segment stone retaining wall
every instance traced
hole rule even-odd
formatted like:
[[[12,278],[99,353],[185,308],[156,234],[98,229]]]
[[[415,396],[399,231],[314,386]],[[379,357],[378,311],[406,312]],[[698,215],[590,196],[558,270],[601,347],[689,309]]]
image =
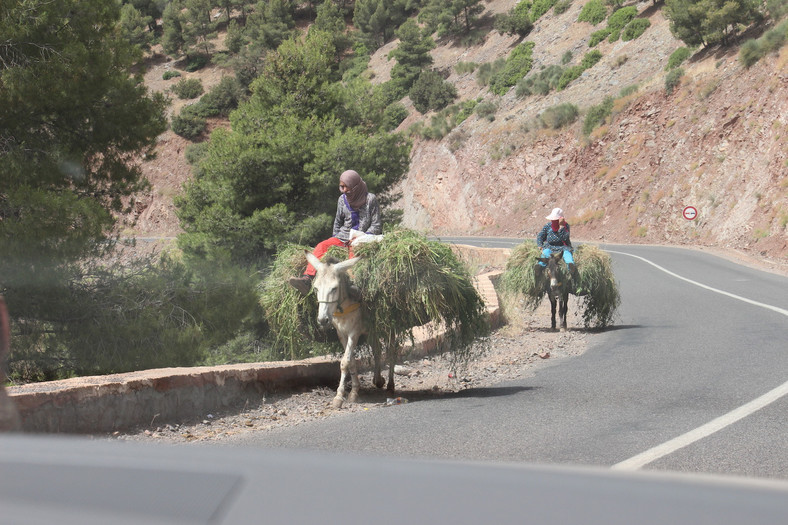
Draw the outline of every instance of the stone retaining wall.
[[[174,368],[158,369],[121,374],[86,377],[9,387],[5,397],[0,387],[0,403],[6,402],[5,410],[13,411],[14,407],[7,404],[9,400],[20,414],[23,432],[95,434],[127,429],[161,419],[184,418],[217,411],[238,405],[250,400],[259,400],[263,394],[321,386],[336,387],[339,380],[339,359],[322,357],[298,361],[254,363],[208,367]],[[501,271],[491,271],[479,276],[476,284],[486,304],[492,326],[497,328],[502,322],[498,300],[492,281]],[[441,334],[428,335],[426,330],[418,333],[416,346],[408,351],[410,356],[418,356],[440,351]],[[471,261],[475,254],[487,264],[492,260],[505,261],[509,250],[461,248]]]

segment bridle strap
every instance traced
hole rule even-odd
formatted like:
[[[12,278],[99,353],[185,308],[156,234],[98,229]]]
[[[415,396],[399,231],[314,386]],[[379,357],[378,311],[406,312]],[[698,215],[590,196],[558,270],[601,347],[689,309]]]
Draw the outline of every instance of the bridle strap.
[[[344,310],[340,309],[341,310],[332,314],[336,317],[340,317],[351,313],[359,309],[361,305],[361,303],[355,302],[357,303],[353,303],[345,308]]]

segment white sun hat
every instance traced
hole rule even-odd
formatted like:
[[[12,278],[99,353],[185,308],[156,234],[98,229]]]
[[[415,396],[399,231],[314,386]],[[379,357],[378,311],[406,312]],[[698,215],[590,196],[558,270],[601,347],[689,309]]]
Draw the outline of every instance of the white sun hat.
[[[546,219],[551,220],[558,220],[564,217],[562,208],[554,208],[550,214],[546,218]]]

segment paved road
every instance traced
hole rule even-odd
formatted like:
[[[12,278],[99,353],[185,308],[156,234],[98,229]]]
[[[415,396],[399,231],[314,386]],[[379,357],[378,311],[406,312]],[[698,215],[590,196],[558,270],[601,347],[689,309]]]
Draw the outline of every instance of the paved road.
[[[602,246],[611,253],[622,296],[620,318],[614,327],[599,335],[585,354],[539,371],[533,377],[488,388],[467,390],[455,395],[367,413],[355,414],[237,440],[236,444],[267,448],[284,447],[407,457],[605,466],[626,470],[649,469],[727,474],[788,479],[788,365],[788,278],[758,271],[697,251],[661,247]],[[519,240],[484,241],[491,246],[513,246]]]

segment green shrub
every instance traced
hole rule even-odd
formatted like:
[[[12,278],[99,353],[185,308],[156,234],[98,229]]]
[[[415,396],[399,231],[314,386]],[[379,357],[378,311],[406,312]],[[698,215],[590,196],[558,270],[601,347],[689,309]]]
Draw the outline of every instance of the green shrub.
[[[573,56],[571,50],[566,50],[562,56],[561,61],[562,66],[563,65],[567,65],[572,60]]]
[[[629,23],[624,29],[620,38],[624,41],[630,41],[635,39],[642,35],[650,26],[650,21],[645,18],[636,18]]]
[[[494,76],[504,69],[506,65],[506,59],[500,58],[492,63],[485,63],[479,66],[477,73],[477,83],[482,86],[488,86]]]
[[[583,6],[578,16],[578,21],[583,22],[587,22],[592,25],[596,25],[604,21],[607,16],[607,9],[602,0],[591,0]]]
[[[426,113],[431,110],[439,110],[444,108],[457,97],[457,91],[455,86],[449,82],[445,81],[438,72],[430,70],[426,70],[421,72],[408,93],[416,109],[422,113]]]
[[[530,14],[531,6],[531,1],[525,0],[520,2],[506,14],[500,14],[495,17],[494,24],[494,28],[501,34],[517,35],[523,37],[530,33],[533,28],[532,18]]]
[[[184,69],[188,72],[192,72],[197,71],[201,69],[207,65],[210,61],[210,57],[206,55],[202,54],[192,56],[188,57],[188,61]]]
[[[637,16],[637,8],[633,6],[628,6],[619,9],[610,15],[607,26],[612,32],[620,31],[631,21]]]
[[[228,116],[233,109],[237,108],[240,101],[244,98],[245,94],[244,90],[239,81],[233,76],[224,76],[219,83],[200,99],[198,103],[200,116],[206,117],[213,116]]]
[[[666,71],[672,70],[680,66],[692,53],[690,49],[686,47],[681,47],[677,49],[670,55],[667,66],[665,68]]]
[[[565,103],[548,108],[538,116],[538,120],[543,128],[558,129],[569,125],[576,121],[579,113],[578,107],[570,103]]]
[[[180,99],[193,99],[198,97],[203,94],[204,90],[201,81],[196,78],[185,78],[178,81],[178,82],[170,88]]]
[[[602,56],[601,52],[597,50],[592,50],[584,55],[583,60],[582,58],[580,66],[584,69],[588,69],[592,67],[601,60]]]
[[[602,54],[597,50],[593,50],[585,54],[579,65],[568,68],[564,71],[559,79],[556,87],[558,90],[562,90],[570,83],[581,75],[587,69],[593,66],[602,58]]]
[[[466,73],[470,73],[474,72],[477,68],[478,64],[471,62],[464,62],[460,61],[455,66],[455,71],[459,76]]]
[[[558,90],[562,90],[570,83],[581,75],[585,69],[581,65],[577,65],[568,68],[564,70],[558,82],[557,87]]]
[[[637,92],[639,90],[639,86],[637,84],[633,84],[622,88],[619,94],[619,97],[623,98],[633,94]]]
[[[572,4],[572,0],[559,0],[555,5],[553,11],[554,15],[560,15],[566,12],[570,8]]]
[[[386,131],[391,131],[397,128],[407,117],[409,113],[403,104],[399,102],[394,102],[386,107],[384,111],[381,126]]]
[[[467,101],[461,104],[460,110],[456,116],[455,121],[456,125],[460,124],[470,116],[473,114],[477,104],[481,102],[481,98]]]
[[[666,76],[665,83],[665,88],[668,95],[672,94],[676,87],[679,85],[680,81],[684,74],[684,70],[681,68],[671,70]]]
[[[750,67],[768,53],[772,52],[776,52],[785,44],[788,39],[788,21],[787,19],[765,33],[758,40],[749,40],[744,43],[740,50],[739,60],[746,68]]]
[[[785,45],[788,34],[788,20],[786,20],[774,28],[773,28],[768,31],[758,39],[761,47],[765,53],[769,53],[776,52]]]
[[[162,75],[162,79],[166,81],[172,79],[172,78],[176,78],[181,76],[180,72],[176,70],[168,70]]]
[[[548,94],[551,90],[556,89],[559,80],[563,72],[563,67],[556,65],[552,65],[537,73],[533,73],[522,79],[518,83],[516,89],[516,96],[521,97],[530,96],[536,94],[544,96]]]
[[[739,60],[745,68],[749,68],[761,59],[763,55],[762,50],[755,38],[747,41],[740,47]]]
[[[200,116],[190,106],[183,109],[179,115],[172,117],[171,124],[172,131],[179,135],[190,140],[194,140],[200,136],[204,131],[207,124],[206,119]]]
[[[599,30],[592,33],[589,42],[589,47],[594,47],[604,40],[610,36],[611,32],[610,28],[604,28],[606,29]]]
[[[482,118],[486,118],[491,121],[493,120],[498,108],[496,104],[490,101],[484,101],[477,104],[475,108],[475,112],[478,116]]]
[[[505,67],[495,75],[490,82],[490,90],[494,93],[500,95],[504,94],[521,79],[526,76],[531,69],[533,60],[532,55],[534,46],[534,42],[526,42],[520,44],[514,48],[506,60]]]
[[[534,0],[531,9],[530,18],[532,22],[536,22],[542,16],[547,12],[556,4],[557,0]]]
[[[611,115],[614,102],[613,97],[606,97],[601,104],[589,108],[583,124],[583,132],[586,136],[599,126],[603,124],[606,118]]]
[[[786,15],[788,15],[788,0],[767,0],[766,2],[767,8],[771,18],[776,21],[782,19]]]

